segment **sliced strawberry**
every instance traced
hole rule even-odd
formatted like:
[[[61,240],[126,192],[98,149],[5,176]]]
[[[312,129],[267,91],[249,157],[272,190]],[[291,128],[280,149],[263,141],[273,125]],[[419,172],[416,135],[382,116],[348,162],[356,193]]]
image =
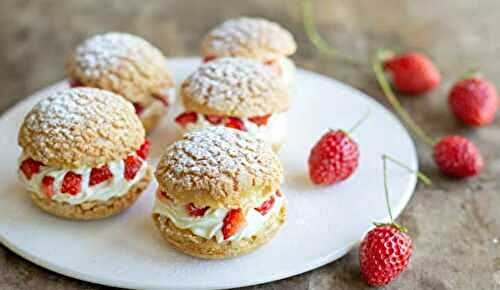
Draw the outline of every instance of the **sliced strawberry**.
[[[137,103],[132,103],[134,107],[136,114],[139,115],[144,111],[144,108],[141,104]]]
[[[144,142],[136,152],[138,156],[145,160],[148,157],[150,149],[151,144],[150,140],[146,138]]]
[[[103,182],[113,177],[112,173],[107,165],[104,165],[98,168],[92,168],[90,175],[89,182],[89,186],[93,186]]]
[[[216,56],[208,56],[204,58],[203,61],[205,63],[206,63],[215,59],[216,59]]]
[[[197,113],[193,112],[185,112],[176,117],[175,122],[182,126],[186,126],[189,123],[193,123],[197,122],[198,118]]]
[[[28,158],[21,163],[20,168],[23,173],[28,180],[30,180],[34,174],[38,173],[40,171],[40,167],[44,164],[31,158]]]
[[[173,200],[165,191],[161,191],[161,190],[157,192],[159,198],[162,198],[167,199],[172,201]]]
[[[209,122],[214,125],[218,125],[221,124],[224,118],[223,116],[211,115],[205,115],[205,119]]]
[[[283,73],[282,72],[281,68],[279,64],[276,60],[271,60],[273,59],[264,61],[264,65],[268,66],[271,70],[279,76]]]
[[[69,84],[71,88],[80,87],[84,85],[78,80],[74,79],[73,79],[69,81]]]
[[[228,117],[225,125],[226,127],[235,129],[243,131],[246,131],[246,129],[242,120],[236,117]]]
[[[138,159],[133,156],[128,156],[124,161],[125,165],[124,176],[126,180],[131,180],[134,178],[141,167],[142,163],[142,161]]]
[[[190,203],[186,205],[186,209],[191,216],[200,217],[204,215],[209,208],[208,206],[201,208],[196,207],[194,204],[195,203]]]
[[[261,116],[257,116],[248,118],[249,121],[258,125],[258,126],[262,126],[267,125],[268,121],[269,117],[270,119],[271,114],[267,114],[269,115]]]
[[[169,105],[169,96],[166,94],[159,95],[155,94],[154,93],[153,98],[154,98],[162,102],[162,104],[166,107],[170,106]]]
[[[65,174],[61,187],[61,192],[63,193],[67,193],[71,195],[75,195],[79,193],[81,190],[81,186],[82,176],[71,171],[69,171]]]
[[[55,178],[51,176],[45,176],[42,178],[41,185],[41,189],[42,193],[49,198],[51,198],[52,197],[54,193],[53,184],[55,180]]]
[[[271,196],[268,200],[265,201],[257,208],[254,209],[263,215],[266,215],[272,207],[274,205],[275,201],[275,200],[274,196]]]
[[[223,221],[222,233],[223,233],[224,240],[228,239],[230,237],[236,233],[237,233],[240,228],[245,224],[245,217],[242,210],[239,208],[237,209],[232,209],[228,212]]]

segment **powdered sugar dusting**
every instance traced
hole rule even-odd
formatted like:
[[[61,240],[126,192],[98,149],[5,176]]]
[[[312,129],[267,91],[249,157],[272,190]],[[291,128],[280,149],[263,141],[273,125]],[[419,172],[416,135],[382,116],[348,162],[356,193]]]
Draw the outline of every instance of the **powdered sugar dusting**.
[[[280,98],[284,95],[288,96],[286,85],[280,79],[261,63],[249,59],[239,58],[221,58],[203,65],[196,71],[183,83],[182,90],[182,94],[189,96],[191,102],[216,110],[228,115],[244,116],[249,114],[249,116],[262,115],[272,113],[278,107],[288,105],[287,96],[284,100]],[[279,104],[283,102],[286,104]]]
[[[171,145],[163,156],[158,166],[157,175],[159,181],[166,180],[174,184],[174,187],[208,189],[220,188],[222,192],[227,192],[249,183],[257,186],[261,183],[272,180],[278,183],[282,177],[282,169],[277,157],[273,152],[270,146],[259,139],[254,138],[243,132],[222,127],[212,127],[206,129],[185,134],[182,139]]]
[[[76,48],[74,56],[86,78],[98,78],[104,73],[109,70],[116,70],[119,65],[124,61],[128,63],[131,60],[140,60],[143,56],[142,50],[154,49],[148,42],[139,37],[124,33],[112,32],[94,36],[86,40],[83,44]]]
[[[278,24],[262,18],[241,17],[243,18],[233,19],[226,21],[209,32],[208,36],[210,40],[206,47],[216,55],[230,55],[237,56],[247,50],[258,49],[280,54],[287,55],[291,54],[295,51],[296,47],[293,37],[290,33]]]

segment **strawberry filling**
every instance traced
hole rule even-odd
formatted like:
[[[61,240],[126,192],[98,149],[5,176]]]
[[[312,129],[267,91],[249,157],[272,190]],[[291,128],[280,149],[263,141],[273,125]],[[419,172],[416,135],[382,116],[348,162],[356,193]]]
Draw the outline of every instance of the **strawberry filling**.
[[[69,84],[71,88],[80,87],[84,85],[78,80],[74,79],[73,79],[69,81]]]
[[[224,117],[223,116],[211,115],[205,115],[205,119],[209,122],[214,125],[218,125],[222,123],[224,119]]]
[[[149,139],[145,139],[145,141],[144,142],[136,152],[136,154],[140,157],[145,160],[148,156],[150,151],[151,143]]]
[[[79,193],[81,190],[81,186],[82,176],[71,171],[70,171],[68,172],[67,172],[63,179],[63,181],[61,187],[61,192],[63,193],[67,193],[71,195],[75,195]]]
[[[155,94],[153,96],[154,99],[158,100],[166,107],[170,106],[169,105],[169,96],[166,94],[159,95]]]
[[[254,123],[259,126],[263,126],[267,125],[269,119],[271,115],[272,114],[267,114],[269,115],[261,116],[257,116],[248,118],[249,121],[253,123]]]
[[[194,123],[197,122],[198,118],[197,114],[194,112],[185,112],[176,117],[175,122],[182,126],[185,126],[190,123]]]
[[[112,178],[113,174],[112,173],[107,165],[97,168],[92,168],[90,175],[89,182],[89,186],[93,186],[101,183]]]
[[[135,102],[133,103],[132,103],[134,107],[135,111],[135,112],[137,115],[141,115],[144,110],[144,107],[140,104],[136,102]]]
[[[239,209],[232,209],[228,212],[223,221],[222,233],[224,238],[224,240],[226,240],[238,232],[241,227],[245,224],[245,217],[243,213],[242,209],[238,208]]]
[[[269,67],[271,70],[279,76],[283,75],[282,74],[282,70],[280,65],[277,60],[271,59],[263,62],[265,66]]]
[[[42,179],[41,184],[42,182],[41,190],[44,195],[49,198],[51,198],[52,197],[54,193],[53,184],[55,180],[55,178],[51,176],[44,176]]]
[[[30,180],[34,174],[38,173],[40,171],[40,167],[44,164],[31,158],[28,158],[21,163],[20,168],[23,173],[28,180]]]
[[[142,165],[142,161],[138,159],[133,156],[128,156],[124,161],[125,165],[124,176],[126,180],[131,180],[135,177]]]
[[[191,216],[200,217],[204,215],[209,208],[208,206],[201,208],[196,207],[194,204],[195,203],[188,203],[190,204],[186,205],[186,209]]]
[[[275,202],[275,200],[274,196],[271,196],[268,200],[265,201],[258,207],[254,209],[263,215],[266,215],[270,210],[273,206]]]
[[[203,61],[205,63],[206,63],[215,59],[216,59],[216,56],[208,56],[204,58]]]
[[[202,116],[212,125],[223,125],[226,127],[235,129],[243,131],[247,131],[247,130],[243,121],[241,118],[229,116],[211,115],[206,115]],[[177,122],[180,126],[184,127],[191,123],[195,123],[198,122],[198,114],[195,112],[184,112],[176,117],[175,122]],[[271,114],[267,114],[269,115],[249,117],[248,121],[253,123],[260,127],[267,125]]]

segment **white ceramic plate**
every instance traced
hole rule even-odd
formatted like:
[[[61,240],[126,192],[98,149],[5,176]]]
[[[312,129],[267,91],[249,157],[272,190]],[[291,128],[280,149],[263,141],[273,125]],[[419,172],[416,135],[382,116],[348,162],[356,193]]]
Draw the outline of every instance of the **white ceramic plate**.
[[[150,217],[156,184],[152,183],[136,204],[123,214],[102,221],[80,222],[62,220],[44,213],[32,204],[17,179],[16,165],[20,150],[16,144],[18,128],[25,114],[43,96],[67,86],[65,81],[40,91],[12,108],[0,118],[0,161],[0,241],[19,255],[43,267],[68,276],[96,283],[127,288],[158,289],[162,288],[195,289],[227,288],[257,284],[289,277],[321,266],[342,256],[356,243],[371,226],[372,221],[385,219],[387,215],[384,201],[381,154],[386,152],[416,169],[417,160],[414,144],[405,130],[394,116],[371,98],[352,88],[329,78],[308,71],[298,70],[295,94],[290,112],[288,141],[280,154],[285,168],[286,180],[282,189],[289,199],[288,222],[274,240],[249,255],[222,261],[204,261],[178,253],[167,245],[153,227]],[[351,178],[337,185],[324,187],[314,186],[308,181],[307,160],[310,148],[328,128],[350,128],[368,109],[371,113],[368,120],[354,132],[353,136],[360,146],[360,166]],[[389,166],[391,201],[394,212],[398,215],[411,197],[416,181],[415,176],[396,166]],[[153,144],[151,163],[156,164],[162,149],[173,141],[178,134],[172,120],[180,109],[177,105],[151,137]],[[169,59],[168,65],[178,84],[199,65],[199,59]]]

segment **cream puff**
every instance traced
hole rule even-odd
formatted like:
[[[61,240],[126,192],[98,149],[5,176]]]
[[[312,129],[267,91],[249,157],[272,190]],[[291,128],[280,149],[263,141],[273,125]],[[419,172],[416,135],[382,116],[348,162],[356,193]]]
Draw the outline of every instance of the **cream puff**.
[[[168,108],[174,101],[176,94],[173,80],[167,69],[164,56],[161,51],[140,37],[124,33],[111,32],[94,36],[86,40],[69,54],[66,64],[66,71],[72,87],[82,86],[99,88],[113,92],[124,97],[134,105],[135,111],[140,118],[147,132],[151,131],[158,123],[162,116],[166,114]]]
[[[145,131],[131,104],[122,97],[110,92],[92,88],[74,88],[60,91],[43,99],[26,115],[19,131],[18,143],[22,149],[18,169],[20,178],[35,204],[48,213],[64,218],[84,220],[99,219],[116,214],[131,206],[148,185],[152,176],[152,171],[146,161],[149,145],[145,137]]]
[[[213,126],[223,126],[246,131],[251,135],[262,139],[271,144],[276,151],[281,147],[285,140],[286,134],[286,112],[289,106],[289,91],[283,81],[262,64],[245,58],[220,58],[202,65],[181,84],[180,95],[185,110],[174,120],[183,130],[190,131]]]
[[[297,46],[292,34],[284,28],[278,24],[262,18],[255,18],[244,17],[240,18],[228,20],[216,27],[207,34],[203,40],[201,46],[201,52],[205,62],[221,57],[241,57],[250,58],[261,62],[278,74],[288,86],[292,85],[295,73],[295,66],[293,61],[289,57],[296,51]]]
[[[268,144],[245,133],[233,129],[221,127],[213,127],[185,134],[182,139],[169,146],[161,157],[155,173],[159,186],[152,217],[157,228],[165,240],[175,248],[189,255],[210,259],[218,259],[241,255],[254,250],[268,241],[279,231],[286,219],[286,198],[280,190],[280,185],[283,179],[283,168],[277,156]]]

